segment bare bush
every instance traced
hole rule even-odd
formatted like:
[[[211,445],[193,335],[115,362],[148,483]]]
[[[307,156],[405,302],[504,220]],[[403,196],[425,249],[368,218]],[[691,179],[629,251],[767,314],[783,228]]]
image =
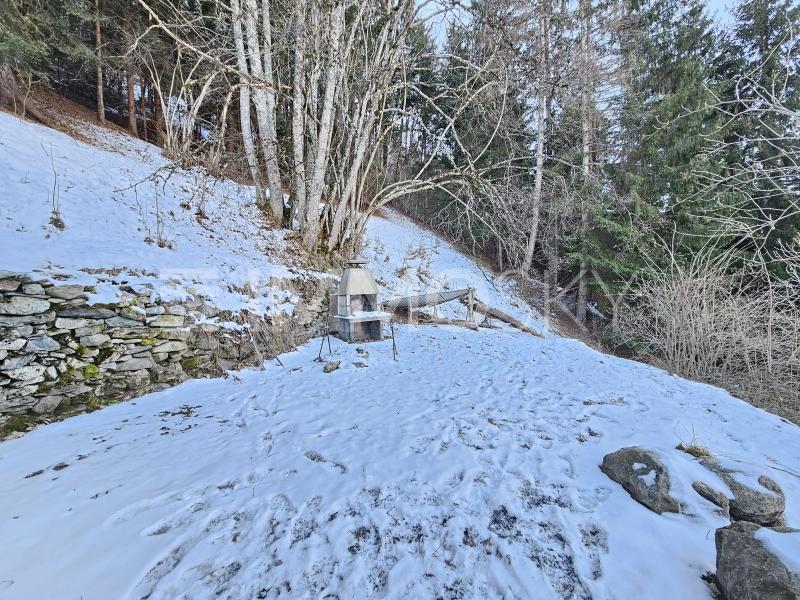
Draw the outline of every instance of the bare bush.
[[[794,279],[762,281],[731,268],[732,255],[713,260],[710,253],[702,253],[687,266],[674,261],[669,268],[658,271],[633,291],[617,315],[614,337],[638,355],[682,376],[724,387],[735,395],[800,423],[800,390],[797,385],[800,375],[800,311],[797,302],[800,281]]]

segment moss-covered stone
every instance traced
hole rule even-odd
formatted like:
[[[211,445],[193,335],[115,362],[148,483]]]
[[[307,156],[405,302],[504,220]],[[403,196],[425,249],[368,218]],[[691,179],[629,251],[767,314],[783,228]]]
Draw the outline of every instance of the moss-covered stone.
[[[100,373],[99,369],[96,365],[92,364],[88,364],[83,367],[83,375],[86,380],[95,380],[100,378]]]

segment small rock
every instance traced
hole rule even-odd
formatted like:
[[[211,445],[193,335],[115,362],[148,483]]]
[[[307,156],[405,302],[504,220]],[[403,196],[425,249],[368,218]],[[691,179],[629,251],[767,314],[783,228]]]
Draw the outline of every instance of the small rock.
[[[168,341],[159,344],[153,347],[153,352],[156,353],[181,352],[187,349],[188,347],[186,343],[182,341]]]
[[[29,339],[25,347],[26,352],[44,353],[60,350],[60,344],[49,336],[41,336]]]
[[[57,316],[61,317],[87,319],[109,319],[114,317],[117,315],[112,310],[105,308],[86,306],[67,306],[57,308]]]
[[[62,329],[69,330],[83,328],[89,326],[92,321],[85,319],[67,318],[57,317],[55,321],[55,327],[58,329]]]
[[[782,525],[785,506],[785,497],[783,492],[776,482],[764,475],[760,476],[757,481],[765,489],[762,491],[754,489],[742,483],[734,477],[734,473],[720,465],[712,456],[700,458],[700,463],[721,478],[731,491],[733,498],[729,500],[729,513],[732,520],[737,521],[747,521],[766,526]]]
[[[9,316],[0,314],[0,327],[11,328],[19,328],[32,325],[40,325],[52,321],[55,317],[54,313],[50,312],[24,316]]]
[[[130,373],[126,376],[127,380],[127,388],[133,390],[141,388],[149,385],[151,381],[149,372],[146,370],[138,370]]]
[[[43,287],[39,284],[33,283],[29,284],[23,285],[22,290],[24,294],[31,295],[43,295],[45,291]]]
[[[782,527],[774,528],[762,528],[753,523],[740,521],[716,530],[715,538],[717,554],[716,563],[717,569],[716,578],[727,600],[797,600],[800,596],[800,573],[794,572],[791,565],[784,564],[780,558],[767,549],[759,538],[765,534],[770,535],[800,536],[800,531]]]
[[[184,317],[179,315],[162,314],[164,315],[159,315],[153,318],[148,318],[148,324],[152,327],[183,327],[184,323]]]
[[[34,356],[30,355],[22,355],[7,359],[0,367],[0,371],[7,371],[21,368],[26,366],[34,361]]]
[[[41,365],[30,365],[19,368],[4,371],[4,375],[5,375],[12,379],[28,382],[29,381],[40,378],[45,373],[45,367]]]
[[[669,495],[670,481],[668,472],[655,453],[640,447],[628,447],[606,455],[600,468],[609,478],[618,483],[638,502],[656,513],[671,512],[680,512],[680,504]]]
[[[88,336],[103,332],[106,328],[105,324],[101,321],[91,321],[96,324],[85,327],[81,327],[74,330],[74,335],[79,338],[81,337]]]
[[[727,515],[729,511],[729,499],[722,493],[716,490],[704,483],[699,481],[692,482],[693,489],[701,496],[713,504],[724,510]]]
[[[84,294],[84,290],[83,286],[77,285],[64,285],[60,286],[54,286],[46,289],[45,293],[49,296],[63,300],[72,300],[80,297]]]
[[[192,333],[188,328],[170,328],[168,329],[162,329],[159,333],[159,337],[165,339],[186,341],[191,337]]]
[[[109,335],[101,333],[97,333],[89,336],[81,337],[80,340],[81,344],[87,347],[98,347],[106,343],[111,339]]]
[[[326,363],[323,369],[324,374],[325,373],[330,373],[340,368],[340,361],[332,361]]]
[[[145,310],[137,306],[129,306],[123,307],[119,310],[119,315],[124,318],[140,322],[144,322],[146,318]]]
[[[0,303],[0,314],[16,316],[26,316],[35,315],[46,312],[50,309],[50,304],[47,300],[22,296],[13,296],[8,302]]]
[[[107,365],[109,369],[119,372],[134,371],[144,369],[149,369],[154,367],[155,363],[151,357],[143,357],[141,358],[132,358],[124,362],[116,363],[112,368],[111,364]]]
[[[0,349],[4,350],[17,351],[21,350],[25,346],[26,342],[25,338],[17,338],[13,339],[8,338],[0,340]]]
[[[47,378],[47,379],[52,380],[56,379],[58,376],[58,370],[53,366],[48,366],[46,369],[45,374]]]
[[[62,400],[62,396],[46,396],[37,400],[33,407],[33,411],[38,414],[45,414],[53,412],[60,404]]]
[[[15,292],[18,288],[20,284],[19,280],[12,278],[6,279],[0,279],[0,292]]]
[[[144,320],[137,320],[128,318],[121,316],[116,316],[105,320],[105,322],[108,327],[138,328],[145,327]]]
[[[166,311],[168,315],[172,315],[185,316],[187,311],[185,307],[181,305],[175,305],[169,306]]]
[[[145,311],[147,316],[155,316],[160,315],[165,313],[166,311],[165,307],[160,305],[153,306],[147,307],[146,306]]]

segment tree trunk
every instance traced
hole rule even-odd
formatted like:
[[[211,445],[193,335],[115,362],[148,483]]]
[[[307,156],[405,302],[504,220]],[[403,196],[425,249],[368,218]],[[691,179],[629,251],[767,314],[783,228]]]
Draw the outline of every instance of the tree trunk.
[[[293,179],[292,186],[292,216],[302,219],[306,216],[306,192],[305,151],[305,95],[304,91],[305,81],[306,25],[306,0],[295,0],[295,31],[292,116]]]
[[[95,16],[95,51],[97,64],[96,65],[96,81],[97,118],[99,123],[104,124],[105,120],[104,92],[103,85],[102,56],[102,43],[100,19],[100,0],[94,0]]]
[[[588,233],[589,218],[586,194],[591,177],[591,92],[589,80],[590,52],[591,0],[580,0],[581,20],[582,88],[582,170],[584,185],[584,191],[581,202],[581,227],[582,240],[585,240]],[[576,305],[576,318],[579,323],[584,323],[586,319],[588,297],[587,274],[589,267],[588,261],[584,254],[580,267]]]
[[[336,91],[343,63],[340,54],[341,37],[344,30],[345,7],[343,3],[336,5],[331,14],[330,21],[327,69],[320,122],[318,139],[314,154],[314,161],[309,186],[303,236],[303,244],[308,250],[316,247],[320,224],[319,213],[319,206],[322,196],[325,175],[333,126]]]
[[[231,0],[234,41],[237,57],[237,65],[240,80],[239,109],[240,125],[246,161],[250,171],[256,191],[256,203],[260,205],[264,204],[264,196],[252,132],[250,107],[251,103],[251,88],[242,28],[242,14],[239,0]]]
[[[154,141],[157,146],[164,147],[164,131],[165,127],[164,118],[164,114],[160,89],[157,85],[153,85],[151,91],[151,96],[153,101],[154,113]]]
[[[284,198],[281,173],[278,158],[276,99],[276,88],[273,71],[273,62],[272,57],[273,47],[270,11],[270,0],[262,0],[262,26],[264,42],[263,55],[265,84],[268,86],[266,90],[267,121],[269,138],[268,142],[269,146],[265,154],[267,171],[270,189],[270,204],[271,210],[279,224],[283,222]]]
[[[147,140],[147,121],[148,123],[147,114],[147,86],[145,78],[140,78],[141,89],[140,104],[140,111],[142,115],[142,139]]]
[[[23,117],[29,116],[43,124],[47,125],[51,125],[51,120],[28,101],[25,94],[21,93],[19,89],[19,84],[15,75],[10,66],[6,65],[0,64],[0,106],[7,106],[16,114],[19,109]]]
[[[134,88],[134,76],[132,67],[130,65],[126,65],[126,79],[127,95],[128,117],[128,127],[131,134],[138,137],[138,129]]]
[[[271,54],[272,50],[271,29],[263,30],[269,20],[268,2],[265,0],[262,6],[262,26],[264,55],[270,55],[269,73],[266,72],[263,62],[256,18],[258,11],[256,0],[245,0],[245,11],[242,17],[247,44],[250,72],[255,83],[252,87],[252,95],[265,167],[267,184],[270,195],[269,203],[271,212],[278,222],[282,222],[283,195],[277,151],[274,91],[274,83],[272,79]]]
[[[545,139],[547,133],[548,111],[550,104],[549,95],[552,95],[552,86],[548,81],[550,74],[549,60],[550,42],[549,38],[550,28],[550,7],[544,7],[541,12],[539,37],[540,43],[539,59],[542,65],[540,72],[540,89],[537,121],[536,169],[532,202],[532,211],[530,228],[521,272],[526,276],[530,273],[537,239],[540,216],[543,179]],[[549,85],[550,92],[546,91]]]

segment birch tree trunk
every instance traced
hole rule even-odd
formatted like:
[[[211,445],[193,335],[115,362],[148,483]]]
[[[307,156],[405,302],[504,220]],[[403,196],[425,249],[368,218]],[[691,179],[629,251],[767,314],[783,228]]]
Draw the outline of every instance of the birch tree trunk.
[[[587,202],[585,195],[586,189],[591,178],[591,95],[589,71],[590,65],[590,52],[591,0],[580,0],[581,20],[581,41],[582,67],[583,73],[581,78],[582,90],[582,168],[584,187],[584,195],[582,193],[580,223],[582,239],[585,240],[588,233],[588,224],[589,220]],[[585,322],[587,309],[588,291],[586,276],[588,269],[588,263],[585,254],[580,263],[578,289],[576,304],[576,319],[581,324]]]
[[[293,182],[292,180],[293,217],[299,216],[304,219],[307,212],[305,157],[305,96],[305,83],[306,29],[306,15],[307,5],[306,0],[295,0],[295,24],[294,31],[295,35],[292,114]]]
[[[303,239],[303,244],[308,250],[316,247],[320,230],[319,209],[324,187],[331,135],[333,130],[335,96],[343,64],[340,54],[341,40],[344,29],[345,8],[343,3],[338,3],[330,14],[327,74],[326,72],[318,138],[314,152],[313,166],[309,181]]]
[[[242,14],[240,0],[231,0],[233,32],[237,58],[237,66],[239,73],[240,86],[239,95],[239,108],[240,126],[245,154],[245,158],[252,176],[256,193],[256,202],[261,205],[264,201],[264,196],[252,132],[250,107],[251,103],[251,92],[250,81],[242,29]]]
[[[262,0],[262,26],[264,42],[263,54],[266,103],[266,111],[268,139],[265,154],[266,166],[270,189],[270,206],[273,214],[280,224],[283,220],[284,198],[280,166],[278,161],[277,142],[276,87],[273,69],[273,61],[272,57],[273,47],[272,30],[270,12],[270,0]]]
[[[96,91],[97,113],[98,122],[104,124],[105,120],[104,95],[102,61],[102,42],[100,18],[100,0],[94,0],[95,18],[95,52],[97,64],[96,65]]]
[[[142,117],[142,139],[147,141],[147,121],[148,123],[147,114],[147,83],[145,77],[140,77],[141,90],[140,95],[140,110]]]
[[[541,9],[539,20],[539,45],[540,49],[539,58],[541,65],[539,76],[539,84],[540,92],[538,100],[536,157],[536,169],[532,202],[531,224],[521,271],[526,275],[530,272],[534,255],[540,219],[544,163],[545,138],[547,133],[548,113],[553,86],[549,81],[550,75],[550,33],[551,5],[548,1]]]
[[[260,142],[265,164],[266,183],[270,194],[270,209],[274,217],[281,223],[283,212],[283,193],[276,147],[277,142],[275,134],[276,124],[275,115],[274,84],[272,77],[271,61],[268,75],[262,60],[262,53],[257,24],[258,6],[256,0],[245,0],[245,11],[243,15],[252,84],[252,98],[255,109]],[[271,56],[272,48],[271,29],[263,32],[263,54]],[[268,0],[263,0],[262,10],[267,12],[262,19],[262,31],[264,21],[269,21]]]

